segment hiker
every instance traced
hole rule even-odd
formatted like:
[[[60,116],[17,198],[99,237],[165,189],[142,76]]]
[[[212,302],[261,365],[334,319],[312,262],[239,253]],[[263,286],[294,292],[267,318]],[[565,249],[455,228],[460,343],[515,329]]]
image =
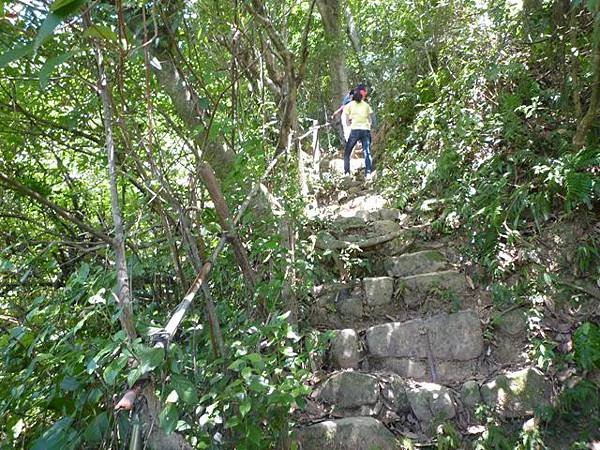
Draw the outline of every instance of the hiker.
[[[366,102],[367,90],[364,85],[360,85],[355,88],[352,100],[344,109],[351,131],[345,147],[344,158],[344,171],[345,175],[350,175],[350,155],[356,143],[360,140],[362,144],[365,161],[365,175],[368,179],[372,171],[372,162],[370,150],[371,136],[371,128],[373,111],[370,105]]]
[[[341,121],[343,132],[345,142],[347,142],[349,138],[350,132],[350,127],[347,123],[347,117],[345,111],[346,105],[350,103],[352,99],[354,92],[354,88],[347,93],[344,97],[341,106],[331,115],[333,120],[337,114],[341,113]]]

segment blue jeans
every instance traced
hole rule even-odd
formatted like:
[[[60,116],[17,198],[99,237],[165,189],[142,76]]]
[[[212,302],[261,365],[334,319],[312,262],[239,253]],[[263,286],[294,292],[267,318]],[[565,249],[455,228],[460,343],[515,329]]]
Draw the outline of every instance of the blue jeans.
[[[370,151],[371,135],[370,130],[355,130],[351,130],[351,132],[345,147],[344,158],[344,174],[350,174],[350,156],[353,149],[357,142],[360,140],[362,144],[365,161],[365,174],[367,175],[372,172],[372,160]]]

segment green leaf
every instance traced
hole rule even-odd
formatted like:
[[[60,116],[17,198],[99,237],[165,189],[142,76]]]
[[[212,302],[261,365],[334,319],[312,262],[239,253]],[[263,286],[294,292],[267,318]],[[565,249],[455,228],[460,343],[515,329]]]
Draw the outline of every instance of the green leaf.
[[[189,405],[193,405],[198,404],[198,400],[197,391],[195,385],[190,381],[182,376],[173,376],[171,384],[179,396],[179,398]]]
[[[84,35],[88,37],[96,38],[114,42],[118,40],[118,35],[107,26],[101,25],[92,25],[85,31]]]
[[[142,374],[140,368],[138,367],[134,369],[128,374],[127,380],[129,386],[133,386],[134,383],[140,378]]]
[[[168,434],[174,431],[179,417],[179,411],[174,403],[169,403],[161,412],[159,415],[159,420],[161,428]]]
[[[74,377],[66,376],[62,381],[60,386],[62,390],[67,392],[71,391],[75,391],[79,386],[80,384]]]
[[[251,353],[245,356],[254,366],[258,368],[262,368],[264,365],[263,359],[261,355],[257,353]]]
[[[78,440],[77,432],[70,427],[74,419],[71,417],[65,417],[54,423],[51,428],[44,432],[42,436],[32,443],[31,450],[61,450],[74,448]]]
[[[127,357],[123,355],[112,361],[105,369],[103,373],[103,377],[105,381],[108,385],[113,385],[115,382],[117,377],[122,370],[125,366],[127,362]]]
[[[600,367],[600,327],[592,322],[586,322],[578,328],[574,334],[574,340],[575,360],[579,365],[582,368],[586,370],[592,370]]]
[[[85,0],[56,0],[50,8],[50,12],[46,17],[39,30],[34,42],[33,48],[36,50],[51,36],[54,31],[63,21],[72,16],[77,12],[81,6],[85,4]]]
[[[55,0],[51,6],[50,5],[50,10],[51,12],[55,12],[77,1],[78,0]]]
[[[7,66],[12,62],[21,58],[29,53],[33,52],[34,48],[33,44],[28,44],[23,46],[17,47],[4,53],[0,57],[0,69],[1,69]]]
[[[90,421],[84,432],[83,437],[87,443],[101,443],[107,430],[108,430],[109,424],[108,416],[106,412],[102,412]]]
[[[240,405],[239,410],[240,408],[240,413],[242,416],[243,418],[251,409],[251,403],[249,399],[245,399]]]
[[[160,348],[152,348],[141,346],[137,353],[137,355],[140,361],[140,368],[141,374],[144,374],[155,369],[157,367],[163,362],[164,358],[164,350]]]
[[[243,366],[245,362],[246,361],[242,358],[235,360],[228,366],[227,370],[239,371],[242,366]]]

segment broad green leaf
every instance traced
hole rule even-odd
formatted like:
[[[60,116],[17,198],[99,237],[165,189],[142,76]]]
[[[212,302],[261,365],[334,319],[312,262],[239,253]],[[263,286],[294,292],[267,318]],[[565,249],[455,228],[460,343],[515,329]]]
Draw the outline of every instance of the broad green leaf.
[[[243,417],[250,411],[251,407],[251,403],[249,399],[245,399],[240,405],[239,410],[240,408],[240,413],[242,416]]]
[[[179,400],[179,396],[176,390],[172,390],[168,395],[166,399],[165,398],[165,403],[177,403]]]
[[[228,370],[239,371],[241,366],[243,366],[245,362],[244,359],[240,358],[233,361],[227,368]]]
[[[108,428],[109,424],[108,416],[106,412],[103,412],[90,421],[83,434],[84,438],[87,443],[101,443]]]
[[[134,369],[128,374],[127,380],[129,386],[133,386],[134,383],[140,378],[142,374],[140,368],[138,367]]]
[[[61,450],[75,448],[78,438],[77,432],[71,428],[74,419],[71,417],[65,417],[54,423],[51,428],[44,432],[42,436],[32,443],[31,450]]]
[[[174,431],[179,417],[179,412],[175,404],[169,403],[161,412],[159,415],[159,419],[161,428],[168,434]]]
[[[115,42],[118,40],[118,35],[107,26],[101,25],[91,25],[84,33],[85,36],[94,38],[103,39],[108,41]]]
[[[55,12],[59,10],[64,7],[68,6],[73,3],[77,1],[78,0],[55,0],[50,7],[50,12]]]
[[[110,363],[105,369],[103,373],[103,377],[105,381],[108,385],[113,385],[115,382],[117,377],[126,365],[127,361],[127,356],[122,355],[117,358]]]
[[[137,353],[137,355],[140,361],[140,368],[141,374],[144,374],[155,369],[157,367],[163,362],[164,358],[164,350],[160,348],[152,348],[141,346]]]
[[[79,387],[80,383],[73,377],[68,376],[63,379],[63,380],[60,385],[62,390],[65,391],[69,392],[70,391],[74,391]]]
[[[46,17],[39,30],[34,42],[34,49],[37,50],[52,34],[56,28],[64,21],[75,14],[81,6],[85,4],[85,0],[58,0],[51,6],[49,14]]]
[[[12,62],[17,60],[30,53],[33,52],[34,48],[33,44],[28,44],[26,45],[17,47],[4,53],[0,57],[0,69],[1,69],[7,66]]]
[[[194,405],[198,403],[198,397],[196,388],[194,384],[183,376],[174,376],[171,382],[172,387],[173,387],[179,396],[185,403],[190,405]]]

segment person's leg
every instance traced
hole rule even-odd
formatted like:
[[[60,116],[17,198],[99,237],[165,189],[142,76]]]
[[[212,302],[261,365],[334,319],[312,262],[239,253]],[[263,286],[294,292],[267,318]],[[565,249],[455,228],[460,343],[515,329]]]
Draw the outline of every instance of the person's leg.
[[[372,166],[372,161],[370,149],[371,139],[371,135],[369,130],[362,130],[360,138],[362,144],[365,161],[365,175],[369,175],[372,171],[373,167]]]
[[[345,147],[344,158],[344,174],[346,175],[350,173],[350,156],[353,148],[358,140],[360,135],[358,130],[352,130],[349,137]]]

